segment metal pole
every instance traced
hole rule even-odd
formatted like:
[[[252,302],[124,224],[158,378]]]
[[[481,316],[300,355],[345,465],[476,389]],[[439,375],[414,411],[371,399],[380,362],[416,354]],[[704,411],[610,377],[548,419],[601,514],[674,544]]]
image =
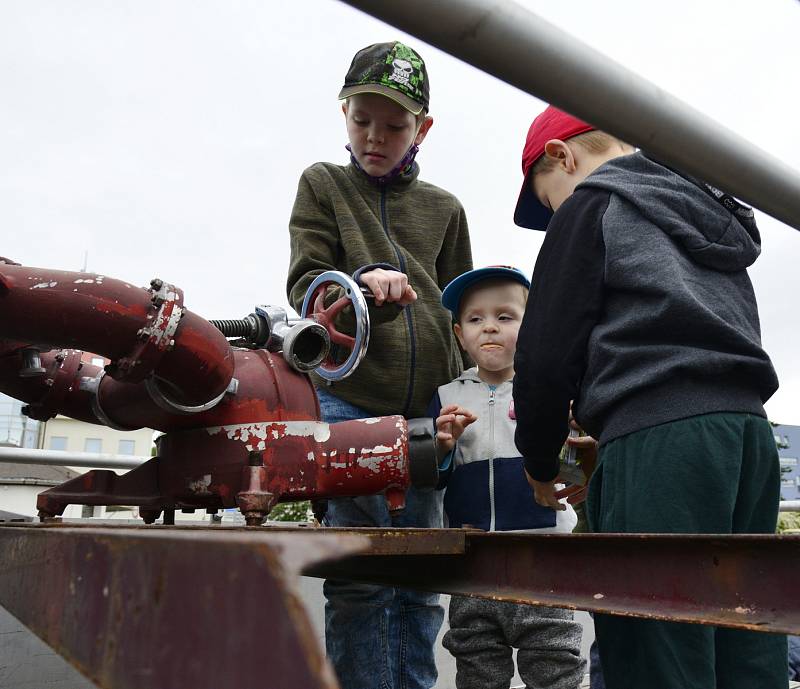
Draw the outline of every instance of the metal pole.
[[[701,178],[800,230],[800,174],[795,170],[673,96],[510,0],[407,0],[401,4],[387,0],[343,0],[353,6],[403,30],[528,93],[553,104],[638,147],[666,163]],[[493,108],[491,103],[475,103],[475,107]]]
[[[95,453],[69,452],[54,450],[44,450],[9,447],[0,447],[0,462],[10,462],[33,465],[72,466],[118,469],[131,469],[140,465],[149,459],[148,457]]]
[[[779,505],[779,512],[800,512],[800,500],[789,500],[787,501],[781,501]]]

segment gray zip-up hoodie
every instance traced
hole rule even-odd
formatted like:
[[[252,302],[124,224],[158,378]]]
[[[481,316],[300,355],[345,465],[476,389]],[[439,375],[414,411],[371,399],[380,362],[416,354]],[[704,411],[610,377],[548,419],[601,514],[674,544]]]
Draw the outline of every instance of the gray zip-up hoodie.
[[[536,505],[532,491],[525,478],[522,459],[514,443],[516,420],[513,406],[511,380],[495,386],[482,381],[476,368],[471,368],[447,385],[440,386],[428,412],[435,419],[444,405],[457,404],[475,413],[477,420],[466,428],[440,473],[440,488],[446,487],[444,507],[449,527],[471,526],[489,531],[534,531],[538,533],[570,533],[577,524],[577,517],[571,505],[567,504],[564,512]]]
[[[760,237],[751,210],[713,188],[671,170],[639,152],[609,161],[588,177],[554,215],[536,264],[531,292],[518,343],[514,395],[519,420],[517,442],[536,478],[547,481],[558,471],[555,457],[565,434],[568,401],[575,398],[575,418],[602,443],[634,431],[691,416],[720,411],[745,412],[766,416],[762,405],[778,387],[776,373],[761,345],[758,313],[754,292],[746,270],[760,253]],[[549,439],[542,439],[540,427],[555,424]]]

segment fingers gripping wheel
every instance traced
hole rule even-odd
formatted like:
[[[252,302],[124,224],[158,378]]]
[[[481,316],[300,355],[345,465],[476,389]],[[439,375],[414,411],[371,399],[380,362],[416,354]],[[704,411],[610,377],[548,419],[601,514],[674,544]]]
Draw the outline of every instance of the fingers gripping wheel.
[[[338,271],[328,271],[320,275],[311,283],[304,299],[301,311],[301,318],[310,318],[324,327],[329,334],[331,342],[350,352],[345,361],[337,365],[331,354],[315,369],[317,374],[326,380],[333,381],[344,379],[354,371],[366,353],[369,340],[369,315],[365,299],[360,287],[347,275]],[[352,306],[355,318],[355,333],[351,336],[337,330],[335,322],[338,315],[348,306]],[[339,286],[343,292],[342,296],[326,307],[325,298],[329,287]]]

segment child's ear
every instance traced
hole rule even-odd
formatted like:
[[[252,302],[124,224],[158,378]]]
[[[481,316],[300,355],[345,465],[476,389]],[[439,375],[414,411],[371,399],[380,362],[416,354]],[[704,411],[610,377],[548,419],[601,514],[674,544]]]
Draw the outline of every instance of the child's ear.
[[[544,151],[547,156],[556,160],[559,168],[567,172],[574,172],[577,168],[575,157],[572,150],[564,141],[557,139],[552,139],[545,143]]]
[[[432,117],[427,114],[420,125],[419,129],[415,138],[414,143],[418,146],[422,143],[428,132],[432,126],[434,121]]]
[[[454,323],[453,328],[454,332],[462,349],[466,351],[466,348],[464,343],[462,329],[459,323]]]
[[[347,99],[342,102],[341,108],[343,113],[346,118],[347,116],[348,108]]]

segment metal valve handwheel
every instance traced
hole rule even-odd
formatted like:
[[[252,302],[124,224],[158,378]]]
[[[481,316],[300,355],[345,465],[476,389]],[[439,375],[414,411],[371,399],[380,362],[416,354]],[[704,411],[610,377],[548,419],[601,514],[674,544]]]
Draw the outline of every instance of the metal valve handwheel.
[[[328,332],[331,342],[349,350],[350,354],[344,362],[337,365],[330,354],[315,370],[325,380],[336,381],[346,378],[354,371],[366,353],[369,340],[369,315],[364,295],[355,281],[347,275],[338,271],[328,271],[318,276],[310,285],[303,302],[300,317],[312,319],[324,327]],[[355,318],[355,335],[351,336],[336,330],[335,319],[347,306],[352,306]],[[343,289],[344,295],[325,308],[326,289],[336,284]]]

